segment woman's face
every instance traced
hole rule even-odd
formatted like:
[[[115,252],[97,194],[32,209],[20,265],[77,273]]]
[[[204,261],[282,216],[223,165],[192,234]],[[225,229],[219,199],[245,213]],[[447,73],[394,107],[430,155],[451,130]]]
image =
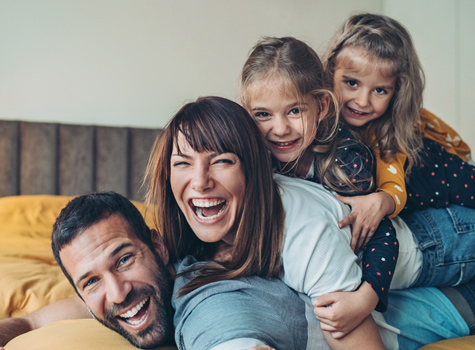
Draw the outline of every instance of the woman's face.
[[[237,221],[242,209],[245,187],[245,178],[241,162],[237,155],[230,153],[217,154],[213,152],[197,152],[191,147],[180,132],[177,142],[181,154],[174,144],[170,162],[170,176],[171,188],[178,205],[183,213],[191,228],[199,239],[207,243],[222,241],[228,244],[233,244],[236,232]]]

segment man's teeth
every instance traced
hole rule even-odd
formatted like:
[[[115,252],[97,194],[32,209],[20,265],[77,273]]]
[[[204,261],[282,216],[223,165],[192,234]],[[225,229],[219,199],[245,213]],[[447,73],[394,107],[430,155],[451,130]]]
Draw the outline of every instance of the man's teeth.
[[[148,311],[138,320],[133,320],[126,318],[127,319],[123,319],[128,323],[132,325],[136,325],[140,324],[144,320],[147,315]]]
[[[149,299],[150,298],[146,298],[143,300],[132,309],[123,314],[118,315],[122,318],[130,318],[134,316],[141,310],[143,306]],[[135,321],[127,320],[129,323],[133,323]],[[143,317],[142,318],[143,320]]]

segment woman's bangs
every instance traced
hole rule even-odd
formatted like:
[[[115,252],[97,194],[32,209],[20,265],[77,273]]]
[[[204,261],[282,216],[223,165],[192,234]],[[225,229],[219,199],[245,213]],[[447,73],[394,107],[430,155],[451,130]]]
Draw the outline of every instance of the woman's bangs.
[[[179,127],[176,131],[174,138],[176,141],[179,133],[181,133],[191,148],[197,152],[214,152],[218,154],[225,153],[234,153],[239,156],[240,155],[232,141],[236,139],[235,135],[229,135],[234,128],[223,128],[222,125],[225,124],[226,120],[222,120],[210,123],[210,119],[217,119],[209,116],[201,117],[198,114],[193,117],[181,122]],[[176,145],[179,152],[181,152],[178,145]]]

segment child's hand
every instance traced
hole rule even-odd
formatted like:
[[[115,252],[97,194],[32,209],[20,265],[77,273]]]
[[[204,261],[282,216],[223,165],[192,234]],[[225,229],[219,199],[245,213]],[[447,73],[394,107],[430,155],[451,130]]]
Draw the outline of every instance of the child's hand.
[[[330,332],[335,339],[342,338],[356,328],[375,308],[379,300],[377,295],[368,283],[364,282],[358,290],[353,292],[335,292],[322,295],[313,301],[314,311],[315,316],[320,322],[322,330]]]
[[[336,194],[336,198],[342,202],[351,206],[352,212],[337,224],[342,228],[351,225],[352,227],[352,237],[350,245],[353,251],[357,253],[364,247],[374,234],[382,219],[387,215],[391,214],[395,209],[395,204],[393,198],[388,194],[384,192],[378,192],[367,195],[351,197],[346,197]]]

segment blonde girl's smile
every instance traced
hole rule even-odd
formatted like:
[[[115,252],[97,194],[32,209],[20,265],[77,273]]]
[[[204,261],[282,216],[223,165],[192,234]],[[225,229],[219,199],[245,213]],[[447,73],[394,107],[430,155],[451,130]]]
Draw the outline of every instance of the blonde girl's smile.
[[[356,127],[360,127],[382,116],[386,111],[396,90],[396,77],[390,74],[389,64],[385,62],[370,60],[366,55],[362,54],[361,49],[353,48],[346,48],[342,50],[334,75],[334,80],[335,92],[340,103],[341,109],[341,113],[346,123]]]
[[[172,191],[178,205],[194,233],[201,240],[208,243],[222,241],[229,244],[233,243],[236,230],[235,224],[241,211],[245,189],[245,178],[239,157],[232,153],[226,153],[220,154],[210,151],[197,152],[188,144],[183,135],[179,134],[177,144],[173,148],[171,159],[170,182]]]

